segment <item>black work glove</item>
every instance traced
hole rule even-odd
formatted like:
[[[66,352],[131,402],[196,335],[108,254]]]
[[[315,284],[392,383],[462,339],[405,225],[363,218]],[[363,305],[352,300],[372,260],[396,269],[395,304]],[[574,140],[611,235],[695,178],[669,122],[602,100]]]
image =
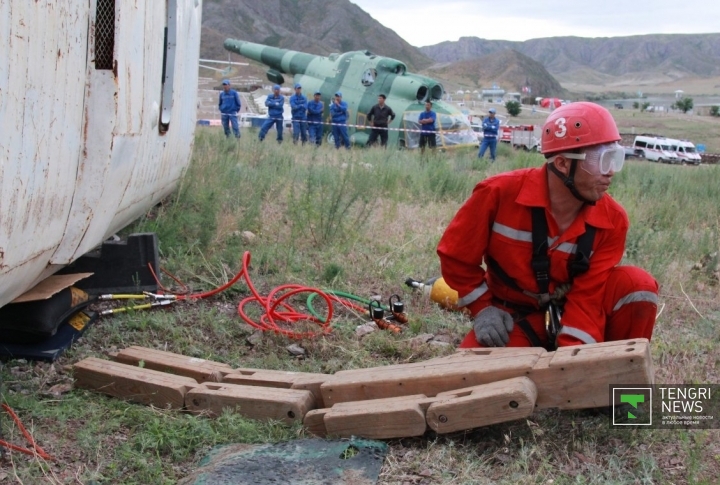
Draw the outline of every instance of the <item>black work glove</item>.
[[[509,342],[509,334],[513,329],[514,325],[512,317],[510,314],[494,306],[489,306],[478,313],[475,317],[473,323],[473,327],[477,341],[489,347],[503,347]]]

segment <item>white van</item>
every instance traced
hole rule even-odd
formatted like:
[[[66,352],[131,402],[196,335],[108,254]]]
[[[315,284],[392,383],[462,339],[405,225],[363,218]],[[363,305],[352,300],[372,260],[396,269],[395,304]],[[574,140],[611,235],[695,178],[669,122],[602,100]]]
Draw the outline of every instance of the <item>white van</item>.
[[[635,152],[638,158],[644,158],[648,160],[663,163],[680,163],[679,157],[670,147],[669,139],[663,137],[647,136],[635,136],[634,146]]]
[[[692,142],[685,140],[680,140],[668,139],[671,150],[675,152],[679,159],[680,163],[699,165],[701,162],[701,157],[699,153],[698,154],[695,147]]]

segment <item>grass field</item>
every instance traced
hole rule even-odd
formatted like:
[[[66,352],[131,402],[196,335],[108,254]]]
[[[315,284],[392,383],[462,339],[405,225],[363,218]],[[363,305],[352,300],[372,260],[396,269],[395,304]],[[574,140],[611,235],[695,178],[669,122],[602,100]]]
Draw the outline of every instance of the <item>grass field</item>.
[[[345,369],[420,361],[452,352],[469,327],[461,314],[445,312],[403,286],[406,277],[421,279],[438,275],[439,267],[434,248],[447,224],[478,181],[502,171],[542,164],[541,156],[500,147],[498,163],[477,160],[474,150],[424,156],[416,152],[372,149],[345,151],[257,142],[251,130],[238,142],[222,137],[219,130],[200,129],[196,136],[193,161],[177,192],[124,232],[157,232],[163,266],[197,291],[217,287],[237,272],[244,250],[252,252],[251,278],[262,295],[281,284],[294,283],[345,291],[364,296],[401,294],[410,315],[409,329],[399,335],[379,331],[358,339],[354,328],[364,320],[346,312],[336,317],[332,334],[319,338],[295,341],[269,334],[259,335],[238,317],[237,305],[249,292],[243,283],[207,301],[177,304],[165,310],[129,313],[103,318],[54,365],[9,361],[1,368],[5,399],[40,443],[58,461],[46,462],[15,453],[0,461],[0,483],[170,484],[187,475],[213,447],[224,444],[277,442],[307,436],[301,427],[250,421],[230,412],[213,419],[147,407],[72,388],[72,364],[88,356],[107,358],[109,353],[136,344],[240,366],[330,373]],[[635,430],[611,430],[604,416],[550,410],[538,413],[530,419],[455,434],[390,441],[379,484],[715,484],[720,473],[720,431]],[[720,335],[718,302],[720,232],[720,166],[682,167],[631,161],[615,178],[610,192],[626,209],[632,222],[624,262],[647,268],[661,284],[659,314],[652,349],[658,383],[720,383]],[[2,419],[3,437],[19,445],[24,441],[9,420]],[[428,333],[453,345],[422,343],[413,337]],[[682,134],[683,124],[661,118],[668,133]],[[295,342],[306,350],[305,357],[294,357],[285,348]],[[252,231],[257,239],[248,243],[241,232]]]

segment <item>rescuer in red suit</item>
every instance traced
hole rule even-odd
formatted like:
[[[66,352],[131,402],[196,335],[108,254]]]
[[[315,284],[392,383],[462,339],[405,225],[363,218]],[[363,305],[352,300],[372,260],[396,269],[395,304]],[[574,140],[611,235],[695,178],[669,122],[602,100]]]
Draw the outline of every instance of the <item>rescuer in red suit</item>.
[[[565,105],[553,111],[544,124],[542,134],[542,152],[548,161],[542,167],[523,169],[497,175],[480,182],[448,226],[438,246],[442,275],[449,286],[457,290],[460,297],[458,305],[467,308],[473,319],[473,327],[460,347],[540,346],[549,348],[635,338],[651,338],[656,316],[658,285],[652,276],[640,268],[619,265],[623,255],[629,223],[626,212],[607,192],[614,174],[622,169],[625,150],[617,143],[621,138],[611,113],[595,103],[577,102]]]

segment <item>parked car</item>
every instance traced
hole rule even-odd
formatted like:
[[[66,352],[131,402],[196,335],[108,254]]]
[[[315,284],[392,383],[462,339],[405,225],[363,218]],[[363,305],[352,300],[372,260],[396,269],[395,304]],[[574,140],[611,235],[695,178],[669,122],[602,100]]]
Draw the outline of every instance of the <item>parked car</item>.
[[[701,157],[697,151],[695,146],[691,141],[683,140],[667,139],[671,151],[675,152],[681,164],[689,164],[700,165],[701,161]]]
[[[644,158],[649,161],[653,161],[661,163],[682,163],[674,151],[671,151],[668,138],[653,136],[643,136],[636,136],[634,142],[634,146],[636,153],[639,158]]]
[[[638,156],[635,147],[624,146],[623,147],[625,154],[625,158],[636,157]]]

